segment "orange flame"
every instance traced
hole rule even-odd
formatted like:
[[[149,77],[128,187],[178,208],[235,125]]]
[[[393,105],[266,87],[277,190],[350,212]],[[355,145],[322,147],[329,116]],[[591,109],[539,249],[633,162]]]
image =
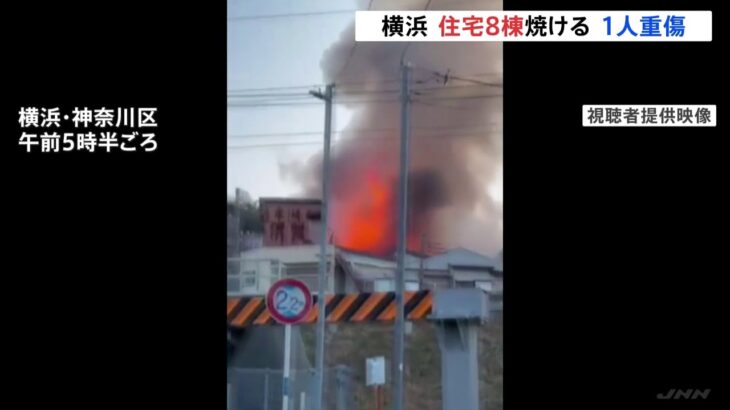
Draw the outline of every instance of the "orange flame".
[[[395,238],[393,234],[392,223],[394,198],[391,185],[385,181],[383,176],[369,170],[363,182],[365,186],[350,191],[354,193],[346,198],[340,198],[333,208],[333,227],[337,245],[351,250],[382,255],[392,251]]]
[[[350,194],[343,197],[336,198],[332,211],[334,237],[337,246],[351,250],[384,257],[393,257],[397,244],[397,231],[396,220],[397,202],[396,179],[369,169],[361,181],[351,181],[352,184],[363,184],[347,191]],[[410,220],[407,236],[407,249],[420,254],[423,250],[421,224],[425,222],[412,219],[413,215],[409,215]]]

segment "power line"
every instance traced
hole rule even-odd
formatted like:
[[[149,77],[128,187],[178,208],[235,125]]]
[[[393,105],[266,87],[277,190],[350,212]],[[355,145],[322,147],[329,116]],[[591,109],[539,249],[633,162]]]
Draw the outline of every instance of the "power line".
[[[228,21],[242,21],[249,20],[272,19],[280,18],[299,17],[328,15],[354,13],[360,10],[352,9],[349,10],[345,9],[340,10],[326,10],[314,12],[289,13],[279,14],[257,15],[228,17]],[[453,3],[462,3],[468,0],[453,0]],[[424,10],[428,10],[429,7],[432,0],[429,0]],[[370,10],[373,0],[371,0],[367,10]]]
[[[402,65],[405,61],[405,57],[408,50],[408,49],[412,43],[413,42],[407,42],[401,54],[400,63]],[[429,9],[432,0],[428,0],[423,10],[425,11]]]
[[[495,127],[491,129],[486,128],[481,130],[475,130],[459,132],[447,132],[450,130],[442,130],[440,133],[432,134],[413,133],[416,139],[424,139],[433,138],[444,139],[473,137],[480,138],[499,128]],[[373,135],[369,136],[347,137],[342,137],[334,141],[344,142],[345,141],[356,141],[354,142],[377,140],[396,140],[398,137],[386,135]],[[311,143],[317,143],[321,144],[321,140],[312,140]],[[309,143],[309,141],[292,141],[291,143],[300,143],[305,142]],[[322,135],[321,131],[320,133],[313,133],[310,135]],[[285,141],[277,142],[276,143],[290,143]],[[392,129],[392,131],[398,131],[398,129]],[[236,136],[232,136],[228,138],[234,138]],[[302,133],[300,134],[303,136],[306,134]],[[249,145],[240,145],[244,147]],[[244,135],[239,136],[243,137]]]
[[[350,61],[353,56],[358,44],[360,44],[356,41],[355,41],[349,52],[348,56],[345,61],[345,63],[335,78],[339,78],[349,65]],[[368,5],[367,10],[370,10],[372,6],[374,0],[370,0]]]
[[[228,90],[229,93],[241,93],[254,92],[269,91],[292,90],[306,90],[307,94],[310,89],[322,88],[326,86],[326,84],[312,84],[308,85],[303,85],[287,86],[275,87],[255,88],[233,89]],[[345,81],[336,83],[337,86],[364,85],[371,85],[391,83],[395,83],[401,80],[390,78],[386,78],[375,82],[371,81]]]
[[[253,91],[257,92],[260,91],[277,90],[298,89],[308,89],[320,87],[323,85],[321,84],[312,84],[308,85],[286,86],[271,87],[257,88],[252,88],[236,89],[228,90],[228,92],[242,92]]]
[[[323,84],[316,84],[312,85],[289,86],[275,87],[236,89],[228,89],[229,96],[244,97],[248,97],[261,95],[266,96],[309,96],[308,91],[314,88],[320,88],[324,86]],[[486,86],[490,87],[501,88],[503,84],[477,80],[463,76],[457,76],[448,74],[448,79],[453,79],[470,82],[475,84],[471,86]],[[369,81],[360,81],[342,82],[336,84],[342,87],[353,85],[370,85],[396,83],[400,80],[394,79],[386,79],[375,82]],[[398,92],[399,90],[394,88],[383,90],[370,90],[361,86],[362,91],[358,91],[358,89],[342,88],[338,91],[338,94],[370,93],[379,91]],[[442,87],[420,88],[413,88],[417,91],[426,89],[427,90],[448,89],[467,86],[440,86]],[[446,74],[431,70],[423,70],[440,78],[444,78]],[[280,93],[265,93],[268,91],[283,91]],[[428,82],[421,79],[420,83],[424,84]]]
[[[229,93],[228,98],[242,99],[255,98],[279,98],[287,100],[292,99],[309,99],[311,96],[307,93],[271,93],[245,94]],[[445,86],[429,87],[413,88],[415,94],[421,94],[425,92],[430,92],[430,93],[455,90],[473,89],[486,87],[501,88],[501,84],[486,83],[477,85],[463,85]],[[384,94],[394,94],[399,92],[399,90],[390,88],[392,89],[345,89],[338,94],[343,95],[361,95]]]
[[[279,97],[275,96],[267,97],[258,97],[248,98],[244,97],[228,96],[228,104],[239,105],[255,105],[273,103],[287,103],[307,105],[321,105],[311,101],[311,97],[307,98],[306,96],[301,97],[297,96],[289,97]]]
[[[320,102],[309,100],[309,91],[318,85],[289,86],[241,89],[228,91],[228,108],[257,108],[321,106]],[[501,94],[493,95],[448,96],[448,92],[482,87],[501,88],[503,84],[478,80],[459,75],[446,74],[430,69],[419,68],[419,69],[439,78],[443,78],[445,83],[450,79],[469,82],[471,85],[460,85],[413,88],[413,93],[421,104],[439,107],[460,109],[464,107],[450,105],[428,104],[423,101],[438,101],[469,100],[501,97]],[[394,88],[382,88],[370,89],[361,87],[353,89],[345,87],[338,90],[338,94],[351,98],[336,98],[335,103],[350,105],[357,104],[382,103],[382,104],[397,103],[399,90]],[[400,80],[385,79],[374,82],[370,81],[350,82],[341,83],[338,85],[373,84],[378,84],[382,85]],[[421,85],[429,81],[420,81]]]
[[[350,13],[354,13],[358,10],[328,10],[330,11],[308,12],[297,13],[275,14],[263,15],[241,16],[229,17],[227,21],[242,21],[251,20],[274,19],[279,18],[300,17],[311,16],[326,15],[341,14]]]
[[[227,92],[230,93],[245,94],[251,92],[276,91],[291,90],[306,90],[307,94],[310,89],[322,88],[326,86],[326,84],[310,84],[308,85],[297,85],[273,87],[253,88],[231,89]],[[354,85],[360,85],[364,86],[371,85],[395,83],[399,83],[400,79],[393,77],[389,77],[375,81],[370,80],[354,81],[346,80],[335,83],[339,87],[348,87]],[[427,83],[429,81],[423,80],[418,80],[414,83],[421,84]]]
[[[277,144],[278,143],[266,144],[256,144],[241,146],[228,146],[227,148],[228,150],[245,149],[257,148],[274,147],[284,147],[295,146],[316,145],[320,145],[323,143],[320,141],[312,141],[310,142],[283,143]],[[333,141],[334,144],[338,141]]]
[[[495,85],[495,83],[491,83],[479,80],[457,76],[452,76],[449,77],[455,80],[457,80],[476,84],[487,85]]]
[[[228,108],[252,108],[275,107],[310,106],[321,106],[320,102],[309,102],[305,101],[297,102],[287,102],[266,101],[262,102],[228,102]],[[335,100],[334,103],[350,105],[355,104],[386,103],[396,103],[400,101],[396,98],[388,99],[359,99]],[[501,94],[496,94],[492,95],[479,95],[471,96],[449,97],[432,97],[427,99],[427,101],[443,101],[464,100],[487,99],[501,97]]]
[[[502,97],[502,94],[493,94],[491,95],[477,95],[471,96],[449,97],[442,97],[430,98],[426,101],[446,101],[463,100],[484,99],[488,99]]]
[[[417,135],[430,136],[423,131],[436,131],[442,133],[447,130],[450,135],[460,135],[466,133],[478,133],[481,131],[487,132],[491,130],[489,123],[472,127],[462,127],[458,126],[448,127],[418,127],[414,129]],[[322,135],[322,131],[305,131],[303,132],[289,132],[269,133],[239,134],[229,135],[229,138],[237,139],[260,138],[283,137],[306,136],[318,136]],[[381,133],[394,132],[400,130],[397,128],[381,128],[379,129],[360,129],[332,131],[332,134],[358,134]]]
[[[309,95],[296,93],[261,93],[263,94],[229,95],[228,107],[244,108],[249,107],[255,108],[260,107],[322,106],[319,102],[309,100]],[[414,93],[419,99],[438,100],[463,100],[500,97],[502,94],[486,95],[469,95],[461,96],[448,94],[452,91],[459,91],[473,89],[482,89],[486,86],[493,88],[501,88],[501,84],[482,84],[478,85],[470,85],[427,87],[417,88]],[[385,103],[397,102],[397,90],[390,89],[365,90],[349,90],[342,93],[347,98],[337,98],[334,102],[342,104]]]
[[[461,111],[466,110],[471,110],[483,107],[479,106],[475,106],[473,105],[469,106],[439,103],[432,103],[421,101],[414,101],[414,104],[428,106],[438,108],[446,109],[461,110]]]
[[[299,92],[295,93],[294,92],[288,93],[270,93],[248,94],[229,93],[228,96],[230,98],[250,98],[273,97],[289,97],[294,98],[303,97],[312,98],[308,93],[304,91],[300,93]]]
[[[302,141],[292,142],[270,143],[257,144],[235,145],[230,145],[226,147],[230,150],[255,148],[274,147],[301,146],[312,145],[322,145],[321,139],[316,141]],[[437,138],[441,140],[440,142],[453,142],[453,140],[468,139],[479,139],[487,137],[487,133],[467,133],[465,134],[447,134],[420,136],[416,136],[416,140],[423,138]],[[388,140],[397,141],[397,138],[385,137],[371,137],[367,138],[361,137],[360,138],[352,139],[345,138],[331,141],[333,144],[337,144],[350,141],[357,143],[377,143],[382,144],[382,140]]]
[[[318,102],[270,102],[258,103],[254,102],[250,103],[246,102],[242,103],[233,102],[229,102],[228,107],[242,108],[240,107],[249,108],[269,107],[276,106],[322,106],[322,104]],[[333,103],[348,104],[389,103],[399,101],[396,99],[362,99],[360,100],[343,100],[333,101]]]
[[[453,79],[454,80],[472,83],[475,84],[487,86],[496,86],[500,87],[503,85],[500,83],[493,83],[466,77],[467,76],[460,76],[452,74],[447,71],[447,73],[442,73],[438,71],[434,71],[425,69],[421,69],[430,72],[434,75],[442,79],[446,82]],[[483,73],[484,75],[488,73]]]

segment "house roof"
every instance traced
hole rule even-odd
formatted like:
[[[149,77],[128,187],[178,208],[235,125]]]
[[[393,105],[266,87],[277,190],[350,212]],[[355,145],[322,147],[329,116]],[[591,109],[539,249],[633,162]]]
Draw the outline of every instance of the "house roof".
[[[361,280],[372,280],[382,278],[392,278],[397,268],[397,263],[395,261],[353,251],[338,249],[338,254],[349,266],[349,270],[354,277]],[[406,259],[406,268],[412,272],[406,272],[406,278],[412,278],[413,274],[412,269],[408,266],[408,256]]]
[[[421,262],[424,258],[417,255],[411,253],[407,253],[405,256],[405,268],[408,269],[420,269],[421,267]],[[424,266],[425,268],[425,263]]]
[[[405,257],[405,267],[409,270],[420,269],[423,260],[423,269],[428,270],[446,271],[452,268],[465,268],[490,269],[501,271],[501,266],[498,260],[489,257],[465,248],[454,248],[445,253],[425,258],[422,258],[415,254],[411,253],[407,253]],[[338,248],[338,252],[343,255],[347,261],[364,267],[379,268],[387,268],[394,269],[398,266],[395,260],[386,259],[362,253],[342,249]]]
[[[387,259],[363,253],[338,248],[338,252],[344,256],[349,261],[353,263],[378,267],[382,267],[397,268],[397,261],[395,259]],[[422,258],[415,254],[411,253],[406,253],[405,258],[405,269],[419,269],[421,266],[421,262]]]
[[[271,247],[262,247],[251,249],[241,253],[241,258],[249,260],[277,260],[285,264],[312,263],[319,263],[320,245],[316,244],[314,245],[283,246]],[[329,244],[327,252],[330,256],[334,248]]]
[[[498,269],[498,263],[493,259],[479,253],[463,248],[454,248],[445,253],[427,258],[424,262],[424,268],[430,270],[447,270],[453,267],[461,267],[484,268]]]
[[[486,269],[501,272],[501,267],[498,261],[476,252],[463,248],[454,248],[445,253],[423,259],[423,268],[427,271],[447,271],[454,268]],[[320,245],[313,245],[284,246],[274,247],[262,247],[251,249],[241,253],[241,258],[248,260],[277,260],[285,264],[315,264],[319,262]],[[363,279],[392,276],[397,267],[396,261],[345,249],[337,248],[338,257],[353,268],[353,274]],[[421,269],[421,258],[412,254],[406,254],[406,270],[412,271]],[[333,246],[328,245],[328,256],[333,252]]]
[[[339,252],[345,259],[347,261],[354,264],[382,268],[390,268],[394,269],[396,267],[396,263],[393,261],[362,253],[352,251],[348,250],[338,249]]]

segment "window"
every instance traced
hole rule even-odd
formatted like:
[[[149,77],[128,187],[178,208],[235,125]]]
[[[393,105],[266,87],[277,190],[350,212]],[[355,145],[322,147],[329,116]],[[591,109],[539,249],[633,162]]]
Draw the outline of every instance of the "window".
[[[475,283],[475,287],[479,288],[489,293],[493,291],[493,286],[492,282],[488,281],[476,281]]]
[[[387,279],[378,279],[373,282],[373,290],[376,292],[384,292],[393,291],[394,287],[393,280]]]
[[[373,292],[390,292],[395,291],[395,285],[394,280],[390,279],[378,279],[373,282]],[[419,291],[419,283],[416,281],[405,281],[405,291]]]
[[[406,281],[405,284],[405,290],[408,291],[414,291],[412,292],[418,291],[420,287],[418,282],[416,281]]]
[[[227,269],[228,275],[239,275],[239,274],[241,270],[241,264],[240,260],[229,260],[227,264],[228,264],[228,268]]]
[[[243,282],[242,286],[245,287],[252,287],[256,286],[256,271],[250,270],[252,271],[243,271],[241,275],[242,275]]]

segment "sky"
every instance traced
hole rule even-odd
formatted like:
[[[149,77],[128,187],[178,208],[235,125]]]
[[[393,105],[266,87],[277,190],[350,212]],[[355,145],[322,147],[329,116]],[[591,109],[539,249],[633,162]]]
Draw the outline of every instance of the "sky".
[[[314,85],[323,83],[320,60],[324,50],[337,40],[346,26],[354,20],[354,12],[290,17],[235,20],[236,17],[302,13],[356,9],[355,0],[274,0],[270,1],[248,0],[228,0],[228,92],[245,89]],[[237,187],[248,191],[253,198],[272,196],[286,197],[299,194],[298,186],[281,178],[278,164],[306,160],[322,148],[324,121],[324,103],[300,106],[228,107],[228,165],[227,188],[229,196],[233,196]],[[333,130],[344,128],[352,114],[343,108],[335,108],[333,115]],[[250,135],[272,133],[296,133],[311,132],[316,134],[300,136],[264,137]],[[277,144],[317,141],[321,144],[270,146]],[[312,96],[312,103],[322,102]]]

